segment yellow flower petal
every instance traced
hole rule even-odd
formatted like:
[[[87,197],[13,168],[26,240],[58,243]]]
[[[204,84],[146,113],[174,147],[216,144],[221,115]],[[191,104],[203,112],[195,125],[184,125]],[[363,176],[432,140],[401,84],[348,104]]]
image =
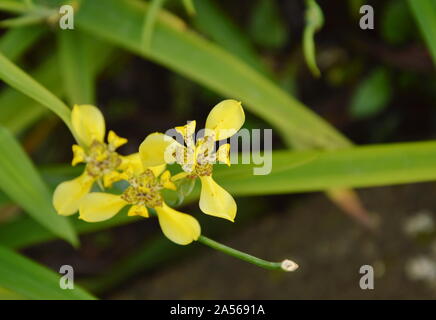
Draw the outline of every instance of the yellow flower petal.
[[[78,145],[73,145],[72,148],[73,153],[72,166],[74,166],[85,161],[86,154],[83,148]]]
[[[114,150],[127,143],[129,141],[125,138],[119,137],[114,131],[110,130],[108,136],[108,142],[111,147],[112,145],[113,150]]]
[[[118,213],[123,207],[127,205],[127,202],[122,199],[119,195],[110,194],[106,193],[90,193],[83,198],[80,206],[79,213],[80,213],[79,218],[85,221],[90,222],[98,222],[110,219]]]
[[[105,123],[104,118],[100,110],[94,106],[90,105],[75,105],[72,111],[71,117],[72,121],[72,125],[75,132],[79,139],[87,146],[88,146],[95,140],[102,142],[104,138],[105,132]]]
[[[188,146],[194,144],[194,141],[193,136],[195,132],[196,125],[196,121],[194,120],[195,121],[190,121],[187,125],[183,126],[176,127],[175,130],[181,134],[183,136],[184,140]]]
[[[222,145],[218,148],[216,156],[217,157],[217,161],[227,164],[229,167],[230,165],[230,144],[226,144]]]
[[[181,179],[186,178],[189,174],[189,172],[185,172],[183,171],[181,172],[180,172],[172,176],[171,180],[173,181],[177,181]]]
[[[215,182],[211,176],[201,176],[200,179],[202,184],[201,191],[200,200],[199,204],[201,211],[209,215],[223,218],[229,220],[233,222],[236,215],[237,207],[236,203],[232,196],[224,189]]]
[[[245,119],[245,115],[241,103],[235,100],[228,99],[230,100],[225,100],[217,104],[211,111],[208,116],[206,123],[206,129],[215,131],[215,139],[218,140],[226,139],[230,137],[236,133],[240,129],[244,123]]]
[[[147,208],[145,206],[133,205],[132,205],[128,212],[128,216],[141,216],[148,219],[149,215]]]
[[[155,177],[157,177],[162,174],[161,173],[165,171],[166,168],[166,164],[161,165],[147,168],[145,169],[150,169],[153,173]]]
[[[179,212],[169,207],[165,203],[160,207],[155,207],[158,217],[161,228],[165,236],[172,241],[178,244],[183,245],[187,245],[193,241],[198,239],[201,233],[201,228],[197,220],[193,217],[187,214]]]
[[[119,167],[120,170],[128,171],[129,169],[133,173],[139,174],[143,172],[144,170],[141,159],[138,152],[127,156],[120,156],[122,160],[122,162],[120,166]]]
[[[122,180],[126,180],[128,179],[128,175],[124,172],[112,171],[103,176],[103,184],[105,188],[111,188],[114,183]]]
[[[177,188],[175,184],[171,181],[171,175],[169,171],[167,169],[160,177],[160,182],[164,187],[164,188],[172,190],[176,190]]]
[[[139,152],[144,168],[155,167],[167,163],[171,163],[174,161],[174,157],[172,156],[173,148],[177,145],[181,146],[177,141],[170,137],[164,134],[156,132],[147,136],[140,146]]]
[[[53,205],[56,210],[58,214],[66,216],[76,213],[79,209],[80,204],[83,198],[90,190],[95,180],[85,172],[82,175],[72,180],[64,182],[58,185],[54,192],[53,197]]]

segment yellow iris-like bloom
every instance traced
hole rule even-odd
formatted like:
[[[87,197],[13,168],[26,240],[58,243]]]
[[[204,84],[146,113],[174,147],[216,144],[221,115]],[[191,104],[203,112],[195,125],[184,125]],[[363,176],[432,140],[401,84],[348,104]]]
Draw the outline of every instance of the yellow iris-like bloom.
[[[224,100],[216,105],[211,111],[207,118],[204,137],[194,141],[193,136],[195,132],[196,122],[192,121],[184,126],[175,128],[184,138],[185,146],[167,135],[160,133],[150,134],[141,145],[139,151],[144,166],[149,167],[176,162],[181,165],[183,172],[173,177],[174,181],[181,178],[193,179],[198,177],[202,185],[199,206],[204,213],[234,221],[237,210],[236,202],[228,192],[216,183],[212,177],[213,165],[217,161],[230,165],[230,144],[221,145],[215,153],[215,142],[233,136],[242,126],[245,120],[244,112],[240,102],[233,100]]]
[[[104,117],[98,108],[91,105],[75,105],[71,115],[72,127],[76,135],[82,146],[77,145],[73,145],[73,156],[72,165],[74,166],[80,163],[87,163],[84,172],[78,177],[72,180],[61,183],[56,189],[53,196],[53,203],[54,207],[59,214],[67,216],[73,214],[78,211],[81,202],[87,193],[88,194],[95,182],[102,184],[106,187],[110,187],[115,182],[123,179],[123,171],[130,166],[137,166],[140,160],[138,154],[134,154],[129,156],[121,156],[116,151],[117,148],[127,143],[127,139],[122,138],[116,135],[113,131],[109,131],[107,138],[107,143],[103,142],[106,133]]]
[[[124,206],[131,205],[127,215],[132,216],[138,216],[149,217],[148,208],[152,208],[156,210],[160,226],[165,236],[175,243],[182,245],[186,245],[199,238],[201,231],[198,221],[190,215],[174,210],[165,203],[160,190],[167,189],[175,190],[177,188],[172,181],[169,171],[165,171],[165,165],[146,169],[143,167],[130,167],[126,172],[126,178],[129,183],[129,187],[120,195],[104,193],[90,193],[86,195],[81,203],[79,212],[80,218],[88,222],[97,222],[109,219],[118,213]]]

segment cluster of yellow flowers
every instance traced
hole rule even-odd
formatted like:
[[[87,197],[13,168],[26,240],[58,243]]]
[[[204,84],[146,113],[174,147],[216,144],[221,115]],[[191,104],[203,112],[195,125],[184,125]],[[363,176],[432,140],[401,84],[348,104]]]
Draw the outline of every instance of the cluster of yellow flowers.
[[[215,152],[215,142],[231,137],[241,128],[246,118],[240,102],[233,100],[224,100],[216,105],[208,115],[204,137],[194,140],[196,122],[192,121],[183,126],[174,129],[184,137],[184,145],[164,133],[153,133],[147,136],[140,146],[138,153],[123,156],[116,152],[117,148],[127,143],[127,139],[118,136],[110,130],[105,143],[106,131],[104,117],[97,107],[89,105],[74,105],[71,116],[72,127],[80,145],[73,145],[73,166],[82,163],[86,164],[84,171],[80,176],[72,180],[61,183],[56,189],[53,196],[53,204],[58,214],[66,216],[79,212],[79,218],[89,222],[98,222],[113,218],[124,206],[131,206],[127,215],[149,217],[148,208],[152,208],[156,211],[160,226],[165,236],[177,244],[186,245],[199,238],[201,231],[198,221],[190,215],[178,211],[168,206],[162,194],[163,189],[177,190],[176,182],[182,179],[200,179],[202,185],[199,206],[203,213],[233,221],[236,215],[237,206],[233,197],[213,180],[213,164],[218,161],[230,165],[230,144],[221,145]],[[92,192],[93,186],[97,183],[102,191],[120,180],[128,181],[128,187],[119,195],[103,192]],[[183,171],[173,176],[166,169],[166,164],[178,163]]]

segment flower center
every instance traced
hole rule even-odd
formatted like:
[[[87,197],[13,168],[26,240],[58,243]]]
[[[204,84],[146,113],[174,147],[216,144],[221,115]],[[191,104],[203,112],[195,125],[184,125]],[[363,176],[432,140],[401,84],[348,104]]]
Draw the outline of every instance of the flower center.
[[[132,177],[128,180],[130,185],[124,192],[121,196],[121,198],[130,204],[146,206],[152,208],[162,206],[163,200],[160,191],[164,187],[161,183],[155,176],[151,170],[147,169],[144,173]]]
[[[202,176],[208,176],[212,175],[213,169],[213,165],[215,161],[216,157],[216,153],[214,152],[215,142],[214,138],[211,136],[206,136],[198,140],[195,145],[191,144],[187,144],[187,145],[180,154],[182,156],[176,157],[176,161],[181,165],[183,171],[189,173],[191,178]]]
[[[112,147],[100,141],[94,140],[92,144],[90,145],[88,153],[85,159],[87,164],[86,169],[89,175],[96,177],[101,177],[117,169],[120,165],[122,161],[121,157],[116,153]]]

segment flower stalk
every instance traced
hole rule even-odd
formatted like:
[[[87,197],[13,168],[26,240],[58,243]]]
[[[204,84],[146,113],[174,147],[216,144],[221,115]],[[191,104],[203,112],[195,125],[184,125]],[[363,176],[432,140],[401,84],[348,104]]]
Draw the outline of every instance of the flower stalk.
[[[201,235],[197,241],[216,250],[220,251],[224,253],[239,259],[253,264],[265,269],[274,270],[279,270],[283,271],[290,272],[294,271],[298,269],[298,264],[291,260],[287,259],[280,262],[273,262],[261,259],[252,255],[248,254],[225,245],[206,237]]]

